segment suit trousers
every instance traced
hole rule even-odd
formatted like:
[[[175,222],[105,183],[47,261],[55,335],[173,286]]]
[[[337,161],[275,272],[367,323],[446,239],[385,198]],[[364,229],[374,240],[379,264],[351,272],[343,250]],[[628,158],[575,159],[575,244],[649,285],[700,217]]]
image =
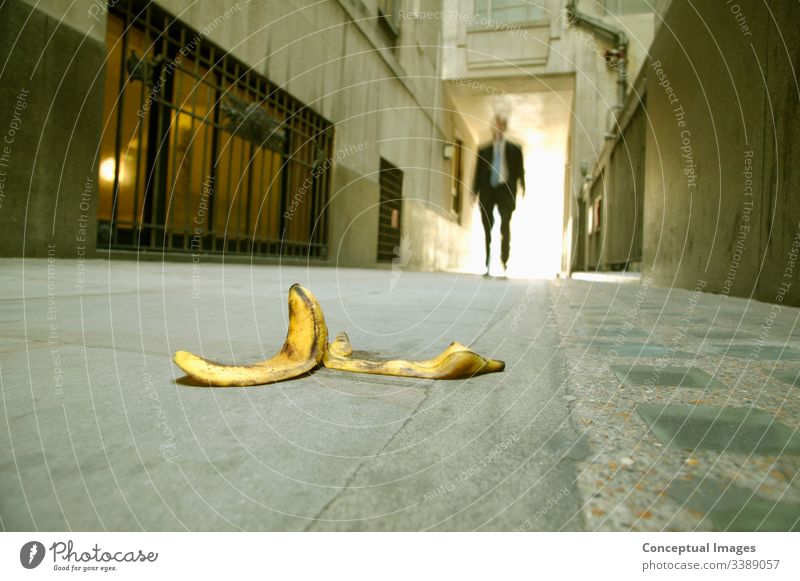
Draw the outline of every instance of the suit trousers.
[[[504,183],[488,190],[479,192],[479,198],[481,217],[485,235],[485,253],[487,269],[490,262],[491,234],[494,223],[494,207],[497,206],[501,220],[501,260],[505,268],[510,254],[510,219],[515,208],[516,198],[515,193]]]

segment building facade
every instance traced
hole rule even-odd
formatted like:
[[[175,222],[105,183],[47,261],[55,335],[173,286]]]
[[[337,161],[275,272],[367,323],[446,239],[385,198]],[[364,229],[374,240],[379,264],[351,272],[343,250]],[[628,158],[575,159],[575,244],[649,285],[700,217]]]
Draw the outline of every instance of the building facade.
[[[797,108],[798,35],[780,24],[798,19],[796,2],[776,2],[773,12],[745,0],[718,5],[661,0],[503,0],[331,0],[326,2],[81,0],[9,0],[0,7],[0,254],[15,257],[118,257],[287,261],[349,266],[478,271],[483,263],[483,232],[471,186],[476,149],[489,138],[494,113],[511,114],[510,137],[523,145],[528,188],[512,222],[511,274],[567,276],[576,271],[640,271],[658,283],[736,295],[799,304],[794,265],[800,248],[793,155],[798,134],[792,117]]]
[[[445,0],[443,72],[448,97],[474,142],[489,140],[489,120],[494,111],[510,114],[511,136],[524,147],[526,161],[528,206],[517,210],[518,226],[512,221],[512,240],[517,240],[511,256],[525,254],[526,261],[543,261],[541,267],[525,274],[562,275],[587,268],[586,232],[592,245],[600,246],[599,220],[593,220],[591,202],[584,194],[585,177],[594,166],[606,142],[616,134],[618,118],[644,62],[656,28],[656,3],[636,0],[583,1],[543,0],[536,2],[493,2],[489,0]],[[620,267],[637,269],[641,258],[641,245],[633,245],[620,260]],[[641,231],[641,212],[629,222]],[[587,214],[594,223],[586,226]]]
[[[83,0],[70,4],[13,0],[2,7],[3,53],[4,111],[12,111],[21,94],[24,104],[14,144],[10,144],[0,217],[5,225],[1,252],[6,256],[166,256],[182,258],[220,255],[307,261],[354,266],[394,264],[420,269],[459,269],[464,261],[470,224],[462,223],[464,196],[455,201],[453,182],[459,177],[460,150],[455,149],[450,118],[441,114],[444,97],[440,75],[440,22],[406,18],[403,3],[385,0],[306,3],[211,0],[196,3]]]
[[[800,208],[796,202],[800,186],[793,156],[800,140],[796,116],[800,99],[796,73],[800,64],[800,31],[789,24],[800,20],[800,8],[796,2],[774,2],[767,10],[761,2],[738,1],[721,3],[660,2],[655,33],[645,66],[640,70],[623,107],[617,132],[607,141],[587,175],[579,200],[587,207],[599,208],[602,219],[593,230],[582,227],[574,255],[576,270],[614,270],[627,268],[626,258],[634,251],[640,260],[634,265],[651,283],[755,299],[775,304],[770,316],[777,316],[781,304],[800,305],[800,286],[796,283],[800,238]],[[763,323],[768,333],[772,318]]]

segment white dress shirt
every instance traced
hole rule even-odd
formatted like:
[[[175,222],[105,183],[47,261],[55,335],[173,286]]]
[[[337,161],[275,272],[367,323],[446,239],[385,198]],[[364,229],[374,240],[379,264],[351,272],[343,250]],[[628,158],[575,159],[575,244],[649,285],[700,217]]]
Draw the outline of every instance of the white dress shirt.
[[[500,166],[500,183],[506,183],[508,179],[508,169],[506,157],[506,142],[504,137],[502,137],[498,140],[493,140],[493,154],[492,161],[493,161],[498,147],[500,147],[500,157],[501,161]]]

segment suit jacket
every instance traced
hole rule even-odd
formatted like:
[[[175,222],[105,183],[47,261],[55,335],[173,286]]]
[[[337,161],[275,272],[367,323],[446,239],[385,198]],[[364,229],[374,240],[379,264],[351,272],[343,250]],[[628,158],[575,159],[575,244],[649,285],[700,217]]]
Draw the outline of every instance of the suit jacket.
[[[510,190],[510,196],[514,205],[518,183],[524,190],[525,184],[522,149],[516,143],[506,140],[505,145],[505,157],[508,174],[506,182]],[[474,179],[473,190],[477,195],[486,194],[492,191],[491,179],[493,156],[493,142],[479,148]]]

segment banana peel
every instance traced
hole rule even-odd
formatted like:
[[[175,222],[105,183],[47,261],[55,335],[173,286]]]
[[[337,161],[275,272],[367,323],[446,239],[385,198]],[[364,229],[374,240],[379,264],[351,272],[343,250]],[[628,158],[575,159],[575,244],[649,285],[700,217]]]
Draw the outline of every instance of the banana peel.
[[[352,348],[346,333],[340,333],[324,354],[322,363],[325,367],[342,371],[430,379],[459,379],[468,378],[479,374],[502,371],[505,365],[502,361],[484,358],[459,342],[453,342],[439,356],[423,361],[396,360],[376,361],[350,358]]]
[[[287,335],[282,348],[273,358],[254,364],[243,366],[233,366],[215,362],[185,351],[177,351],[173,361],[195,381],[215,387],[244,386],[267,384],[294,378],[310,371],[318,365],[322,359],[328,343],[328,333],[322,310],[316,298],[311,292],[298,284],[293,284],[289,291],[289,322]]]
[[[437,357],[422,361],[412,361],[399,359],[380,361],[352,358],[353,350],[346,333],[339,333],[332,343],[328,343],[328,331],[322,310],[315,296],[307,289],[295,283],[289,290],[289,327],[283,347],[274,357],[258,363],[242,366],[228,365],[211,361],[186,351],[177,351],[173,361],[195,381],[214,387],[245,386],[268,384],[293,378],[309,372],[318,366],[349,372],[388,375],[428,379],[461,379],[480,374],[502,371],[506,365],[502,361],[484,358],[459,342],[454,342]]]

